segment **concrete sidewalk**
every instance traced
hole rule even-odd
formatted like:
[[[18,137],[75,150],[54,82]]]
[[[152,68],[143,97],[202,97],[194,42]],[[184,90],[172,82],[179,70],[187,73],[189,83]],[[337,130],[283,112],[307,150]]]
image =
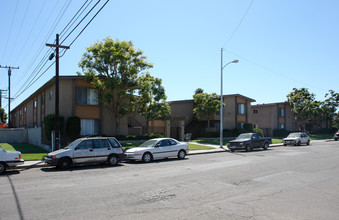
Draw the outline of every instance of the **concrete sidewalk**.
[[[219,145],[205,144],[194,143],[194,144],[207,146],[212,147],[215,149],[203,150],[194,150],[189,152],[188,156],[192,155],[207,154],[215,153],[230,152],[226,145],[224,148],[220,148],[220,146]],[[17,166],[17,168],[22,169],[27,169],[31,168],[44,167],[45,165],[44,161],[25,161],[24,164]],[[282,142],[278,144],[271,144],[270,147],[283,146]]]

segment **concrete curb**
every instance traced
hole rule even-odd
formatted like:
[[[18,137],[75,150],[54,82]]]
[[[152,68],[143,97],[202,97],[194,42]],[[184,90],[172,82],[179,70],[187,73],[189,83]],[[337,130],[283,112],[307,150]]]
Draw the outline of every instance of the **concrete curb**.
[[[189,156],[193,155],[209,154],[226,152],[230,152],[228,148],[226,146],[222,149],[218,147],[216,144],[215,149],[205,150],[198,150],[190,151],[188,155]],[[16,167],[19,169],[28,169],[32,168],[45,167],[45,165],[44,161],[25,161],[23,165],[20,165]],[[280,145],[280,143],[278,144],[271,144],[270,147],[272,147],[283,146],[282,142]]]

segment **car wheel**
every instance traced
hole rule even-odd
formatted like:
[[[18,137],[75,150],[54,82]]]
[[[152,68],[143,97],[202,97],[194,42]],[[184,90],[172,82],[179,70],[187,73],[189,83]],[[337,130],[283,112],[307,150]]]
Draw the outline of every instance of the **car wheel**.
[[[286,146],[288,145],[284,143],[283,145]]]
[[[297,146],[300,146],[301,144],[301,142],[299,140],[297,143]]]
[[[310,140],[308,140],[306,144],[309,145],[310,145]]]
[[[178,159],[184,159],[186,155],[186,152],[184,150],[180,150],[178,153]]]
[[[111,155],[108,157],[108,161],[107,161],[110,166],[114,166],[118,164],[118,162],[119,162],[117,157],[113,155]]]
[[[6,165],[4,163],[0,163],[0,174],[2,174],[6,172]]]
[[[263,148],[263,150],[267,150],[269,146],[270,145],[266,142],[265,141]]]
[[[153,159],[151,154],[149,153],[145,153],[142,158],[142,162],[143,162],[147,163],[152,161]]]
[[[252,150],[249,144],[248,143],[245,147],[246,152],[248,152]]]
[[[233,149],[229,150],[232,152],[235,152],[235,150]]]
[[[71,163],[70,159],[66,158],[61,158],[58,163],[58,166],[56,166],[60,169],[69,169],[71,165]]]

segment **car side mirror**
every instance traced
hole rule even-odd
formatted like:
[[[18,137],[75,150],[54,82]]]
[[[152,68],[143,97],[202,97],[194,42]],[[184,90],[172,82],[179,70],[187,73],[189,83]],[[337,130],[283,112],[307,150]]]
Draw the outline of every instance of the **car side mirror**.
[[[160,147],[162,145],[159,143],[154,146],[156,147]]]
[[[80,147],[76,147],[75,150],[78,150],[79,148]]]

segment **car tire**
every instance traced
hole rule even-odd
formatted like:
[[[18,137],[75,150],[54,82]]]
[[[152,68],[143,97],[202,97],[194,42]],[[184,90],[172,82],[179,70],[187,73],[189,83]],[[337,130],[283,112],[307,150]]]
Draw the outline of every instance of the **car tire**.
[[[232,152],[235,152],[235,150],[233,149],[229,150]]]
[[[1,174],[5,173],[7,168],[5,164],[4,163],[0,163],[0,174]]]
[[[65,170],[65,169],[69,169],[71,165],[71,160],[67,158],[61,158],[58,163],[57,168]]]
[[[152,155],[150,154],[152,153],[145,153],[142,157],[142,162],[147,163],[151,162],[153,159]]]
[[[245,147],[245,151],[248,152],[250,152],[252,150],[249,144],[248,143]]]
[[[308,140],[306,144],[309,145],[310,145],[310,140]]]
[[[263,148],[263,150],[267,150],[269,146],[270,145],[266,142],[265,141]]]
[[[299,146],[301,145],[301,142],[299,140],[296,145]]]
[[[107,163],[108,161],[108,165],[113,166],[117,165],[119,161],[117,157],[113,155],[110,155],[108,158]]]
[[[288,145],[284,143],[283,145],[286,146]]]
[[[177,157],[179,158],[177,159],[184,159],[186,155],[186,152],[184,150],[180,150],[178,153]]]

